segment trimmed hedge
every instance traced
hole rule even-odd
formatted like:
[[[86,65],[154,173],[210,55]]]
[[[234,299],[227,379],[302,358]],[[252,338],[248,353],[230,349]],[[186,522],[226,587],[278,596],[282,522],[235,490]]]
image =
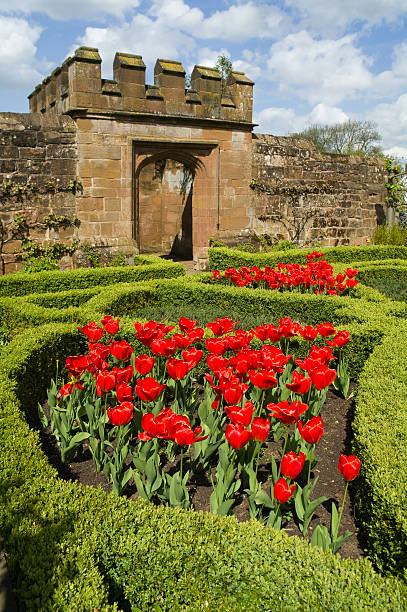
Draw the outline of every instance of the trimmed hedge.
[[[363,466],[363,486],[356,488],[358,516],[363,522],[370,557],[382,572],[403,574],[407,567],[407,403],[407,326],[404,322],[384,337],[382,344],[376,347],[366,364],[359,379],[359,386],[353,428],[355,437],[354,446]]]
[[[33,293],[40,293],[108,285],[125,282],[137,282],[157,278],[171,278],[185,275],[185,269],[182,264],[177,263],[167,260],[163,260],[154,256],[142,256],[143,264],[131,266],[91,268],[85,268],[63,271],[47,271],[30,274],[24,273],[11,274],[0,277],[0,296],[21,296]]]
[[[154,506],[141,501],[135,503],[95,489],[60,480],[42,453],[37,433],[29,429],[20,410],[18,398],[31,406],[41,400],[56,358],[62,359],[84,341],[68,324],[54,324],[26,331],[9,345],[7,354],[0,364],[0,491],[4,502],[0,507],[0,527],[22,610],[99,610],[104,612],[133,609],[152,610],[156,602],[162,610],[227,610],[234,611],[299,610],[366,611],[378,606],[380,610],[403,611],[407,606],[407,587],[395,579],[376,575],[367,559],[354,562],[310,546],[304,541],[262,526],[256,522],[240,524],[233,518]]]
[[[295,249],[284,251],[254,253],[250,253],[225,247],[214,247],[209,249],[209,264],[210,270],[224,270],[229,267],[240,267],[244,265],[251,267],[255,265],[260,267],[273,266],[280,262],[293,263],[306,263],[305,254],[314,250],[324,253],[325,258],[329,263],[340,262],[346,264],[350,264],[354,262],[380,260],[387,259],[407,259],[407,247],[401,246],[373,245],[366,247],[352,247],[348,246],[332,247],[323,247],[315,249],[310,248],[306,249]]]

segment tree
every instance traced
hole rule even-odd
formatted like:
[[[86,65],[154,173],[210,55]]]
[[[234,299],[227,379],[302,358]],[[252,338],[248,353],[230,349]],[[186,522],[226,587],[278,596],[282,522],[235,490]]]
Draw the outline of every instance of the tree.
[[[373,121],[353,120],[349,120],[343,123],[338,123],[333,125],[321,124],[314,124],[302,132],[289,134],[289,136],[307,139],[314,143],[317,150],[322,152],[344,154],[353,154],[376,155],[381,154],[381,148],[378,144],[381,140],[381,136],[377,129],[377,125]]]
[[[224,93],[226,86],[226,82],[229,75],[233,69],[231,60],[225,55],[223,54],[218,56],[217,60],[216,67],[219,72],[221,76],[222,82],[222,93]]]

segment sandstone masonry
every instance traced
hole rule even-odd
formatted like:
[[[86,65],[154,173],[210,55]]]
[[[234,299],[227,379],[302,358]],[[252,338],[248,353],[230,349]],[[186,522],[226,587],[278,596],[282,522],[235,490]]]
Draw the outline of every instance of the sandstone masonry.
[[[290,230],[310,211],[300,238],[309,241],[322,235],[323,244],[356,244],[368,239],[382,217],[385,192],[383,164],[377,160],[317,154],[307,141],[252,134],[253,82],[240,72],[233,71],[224,83],[216,69],[196,65],[191,76],[191,88],[185,89],[185,72],[180,62],[161,59],[156,61],[153,86],[145,84],[145,66],[140,56],[117,52],[113,65],[113,80],[101,79],[101,60],[97,49],[81,47],[29,95],[30,114],[0,113],[0,182],[51,184],[67,184],[77,176],[83,185],[83,194],[57,190],[23,199],[2,198],[1,219],[8,220],[17,210],[39,218],[48,213],[78,217],[81,222],[79,229],[65,231],[61,238],[78,237],[82,244],[91,244],[107,251],[126,250],[194,258],[200,268],[205,266],[209,238],[221,239],[231,244],[246,239],[254,232],[277,237],[290,237]],[[54,240],[52,232],[45,239]]]

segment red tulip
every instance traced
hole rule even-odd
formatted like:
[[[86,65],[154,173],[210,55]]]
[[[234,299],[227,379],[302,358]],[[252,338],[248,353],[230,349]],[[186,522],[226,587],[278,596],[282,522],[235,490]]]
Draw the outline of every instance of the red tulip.
[[[143,325],[138,321],[134,323],[136,337],[140,342],[146,346],[150,346],[153,340],[162,338],[168,333],[174,329],[174,326],[168,326],[162,323],[158,323],[154,321],[149,321]]]
[[[103,335],[103,328],[98,326],[94,321],[88,322],[88,324],[81,328],[78,325],[78,329],[87,337],[90,342],[98,342]]]
[[[113,341],[110,347],[110,351],[113,356],[118,360],[124,362],[129,360],[133,351],[133,347],[124,340],[119,341]]]
[[[345,271],[346,276],[350,279],[352,279],[357,274],[359,270],[357,269],[352,270],[351,268],[347,268]]]
[[[309,325],[300,330],[300,332],[301,336],[307,341],[311,342],[314,341],[318,333],[317,329],[310,325]]]
[[[244,394],[247,390],[248,386],[247,384],[241,384],[237,381],[224,382],[221,386],[224,399],[229,404],[239,404],[241,401]]]
[[[110,347],[105,345],[101,343],[89,343],[89,366],[87,370],[94,374],[97,369],[98,371],[108,369],[109,366],[106,361],[107,358],[110,353]]]
[[[342,474],[346,481],[350,481],[354,480],[357,476],[359,472],[361,466],[361,462],[356,456],[352,455],[346,456],[342,454],[340,457],[338,464],[338,468],[341,474]]]
[[[304,427],[302,424],[302,421],[298,421],[298,429],[301,436],[304,440],[310,444],[314,444],[318,443],[321,438],[323,434],[324,428],[324,422],[320,416],[313,416]]]
[[[194,329],[191,329],[193,330],[187,332],[188,338],[190,339],[191,343],[199,342],[202,338],[204,334],[204,329],[202,328],[198,328]]]
[[[273,368],[279,370],[285,366],[288,362],[291,359],[292,355],[286,355],[277,347],[265,344],[261,349],[261,360],[263,364],[264,368],[269,369]]]
[[[151,342],[151,350],[155,355],[166,356],[166,357],[173,356],[176,351],[177,347],[173,341],[168,339],[163,338],[161,339],[156,339]]]
[[[250,440],[252,436],[251,432],[244,428],[242,425],[229,423],[226,428],[225,436],[231,446],[235,449],[239,449],[246,445]]]
[[[292,451],[284,455],[281,462],[281,472],[286,478],[295,479],[299,475],[303,468],[305,461],[305,454],[301,451],[298,456]]]
[[[294,492],[296,487],[295,483],[289,487],[285,479],[281,478],[277,480],[274,486],[273,493],[274,498],[281,504],[285,504]]]
[[[327,344],[332,347],[342,347],[344,346],[348,343],[350,339],[350,335],[348,331],[344,330],[340,331],[337,332],[337,333],[332,340],[333,341],[327,341]]]
[[[335,329],[334,327],[331,323],[327,322],[326,323],[322,323],[317,325],[317,329],[319,334],[324,338],[331,335],[335,334]]]
[[[302,395],[308,392],[310,388],[311,383],[311,379],[306,377],[301,373],[295,370],[292,376],[292,383],[286,383],[286,387],[292,391],[293,393]]]
[[[227,333],[233,329],[233,327],[239,322],[233,323],[232,319],[228,317],[224,317],[220,319],[217,317],[215,322],[208,323],[206,326],[207,327],[212,330],[212,331],[217,338]]]
[[[124,368],[113,367],[112,370],[116,375],[116,382],[119,383],[128,383],[132,380],[134,372],[133,367],[131,366],[126,366],[128,367]]]
[[[320,347],[312,346],[309,356],[310,358],[315,359],[319,361],[321,365],[328,365],[332,360],[337,359],[333,356],[331,347],[326,346]]]
[[[182,334],[174,334],[171,338],[171,340],[175,345],[177,349],[184,349],[191,345],[191,340],[186,336]]]
[[[169,358],[166,365],[169,376],[175,380],[179,380],[183,379],[190,369],[190,362],[178,359]]]
[[[119,330],[119,323],[120,319],[119,318],[115,321],[110,315],[106,315],[101,321],[102,324],[106,333],[110,335],[115,335]]]
[[[177,444],[184,446],[192,444],[208,438],[209,434],[201,436],[202,428],[199,426],[192,430],[191,424],[186,416],[174,415],[171,419],[169,427],[169,437]]]
[[[192,320],[185,317],[181,317],[179,320],[179,327],[182,333],[188,332],[194,329],[195,328],[197,324],[197,320]]]
[[[269,434],[270,428],[270,419],[258,417],[254,417],[251,426],[251,431],[253,440],[257,442],[264,442],[267,438]]]
[[[135,369],[140,375],[145,376],[150,373],[155,363],[155,358],[151,356],[144,354],[135,357]]]
[[[298,401],[294,401],[290,405],[287,400],[286,400],[275,404],[271,403],[266,406],[267,409],[272,412],[271,416],[280,419],[283,424],[287,426],[297,422],[299,418],[309,407],[306,403],[302,403]]]
[[[326,365],[322,365],[309,372],[310,377],[314,385],[318,390],[322,390],[329,386],[335,379],[338,373],[334,370],[329,369]]]
[[[227,342],[223,339],[214,338],[210,338],[205,340],[207,350],[211,353],[218,355],[221,355],[227,350],[228,346]]]
[[[252,369],[249,373],[250,380],[254,386],[259,388],[263,390],[271,388],[277,385],[277,378],[273,375],[275,374],[274,370],[260,370],[256,372]]]
[[[254,410],[252,401],[247,401],[243,407],[237,406],[226,406],[225,411],[227,415],[234,424],[239,424],[245,427],[247,427],[251,422]]]
[[[130,401],[130,403],[133,399],[133,396],[132,387],[126,383],[125,382],[121,382],[116,385],[116,393],[118,402],[123,403],[121,402]]]
[[[351,289],[352,288],[359,284],[359,281],[355,279],[351,278],[348,278],[346,282],[346,286]]]
[[[59,396],[66,396],[72,393],[74,388],[77,389],[84,389],[83,385],[79,382],[75,382],[75,385],[73,382],[69,382],[62,386],[58,393]]]
[[[87,355],[79,355],[75,356],[71,356],[67,357],[65,363],[65,367],[69,372],[70,376],[77,378],[88,368],[89,363],[89,359]]]
[[[160,411],[156,417],[154,417],[153,413],[148,413],[143,415],[141,425],[145,431],[138,433],[138,438],[146,442],[154,437],[165,439],[169,438],[169,430],[170,422],[174,414],[169,407],[165,407]]]
[[[183,351],[182,352],[182,358],[190,364],[190,369],[191,369],[197,365],[201,360],[203,356],[203,351],[195,348],[196,347],[192,347]]]
[[[155,401],[164,389],[166,385],[161,385],[152,377],[148,377],[144,379],[138,379],[135,388],[136,393],[142,401],[148,402]]]
[[[107,413],[109,420],[112,425],[119,426],[126,425],[132,420],[134,407],[132,403],[128,401],[126,401],[113,408],[109,407],[107,410]]]
[[[98,398],[103,394],[101,393],[106,393],[110,391],[115,387],[116,381],[116,376],[114,372],[107,371],[103,371],[96,375],[96,387]]]

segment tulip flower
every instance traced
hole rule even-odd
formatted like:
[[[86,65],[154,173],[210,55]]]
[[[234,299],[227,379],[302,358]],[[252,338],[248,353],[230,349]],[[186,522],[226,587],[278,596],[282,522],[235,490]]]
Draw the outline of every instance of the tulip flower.
[[[223,396],[225,400],[228,404],[236,404],[240,403],[244,394],[247,390],[248,386],[247,384],[241,384],[237,381],[227,381],[221,385]]]
[[[301,420],[297,422],[298,429],[301,436],[306,442],[313,445],[319,442],[322,437],[324,429],[324,422],[320,416],[313,416],[304,427]]]
[[[252,419],[254,410],[252,401],[247,401],[243,407],[232,405],[231,407],[230,405],[225,407],[225,411],[228,417],[229,417],[233,424],[239,424],[245,427],[249,425]]]
[[[113,367],[111,371],[115,373],[116,375],[116,382],[119,383],[128,383],[132,380],[134,373],[133,367],[131,366],[126,366],[128,367],[124,368]]]
[[[258,417],[254,417],[251,426],[251,431],[252,437],[255,442],[264,442],[267,438],[269,434],[270,428],[270,419]]]
[[[191,329],[193,330],[187,332],[188,338],[190,339],[191,343],[199,342],[202,338],[204,334],[204,329],[202,328],[198,328],[194,329]]]
[[[232,319],[228,317],[219,318],[217,317],[215,322],[209,323],[205,326],[212,330],[213,334],[217,337],[222,336],[232,330],[234,326],[236,326],[238,322],[233,323]]]
[[[116,391],[117,400],[121,403],[127,401],[131,402],[133,399],[133,394],[132,387],[126,383],[122,382],[117,384],[115,389]]]
[[[292,391],[293,393],[301,395],[306,393],[309,391],[311,384],[311,379],[306,377],[301,373],[295,370],[292,376],[292,383],[286,383],[286,387]]]
[[[190,369],[190,362],[178,359],[169,358],[166,365],[169,376],[175,380],[179,380],[183,379]]]
[[[155,358],[151,356],[144,354],[135,357],[135,369],[140,375],[145,376],[150,373],[155,363]]]
[[[120,319],[119,318],[115,321],[110,315],[106,315],[101,321],[102,324],[106,333],[110,335],[115,335],[119,330],[119,323]]]
[[[308,404],[295,401],[290,404],[286,400],[275,404],[271,403],[267,404],[266,408],[271,412],[271,416],[280,419],[283,424],[287,426],[296,423],[301,415],[309,408]]]
[[[133,347],[124,340],[119,341],[113,341],[110,347],[110,352],[117,360],[125,362],[129,360],[133,351]]]
[[[167,357],[173,356],[176,351],[177,347],[173,341],[168,339],[163,338],[161,339],[156,339],[151,342],[151,350],[153,354]]]
[[[227,342],[223,339],[214,338],[210,338],[205,341],[206,347],[209,352],[217,355],[221,355],[227,350],[228,346]]]
[[[335,370],[329,369],[326,365],[322,365],[311,371],[309,373],[312,382],[317,389],[321,391],[330,385],[334,381],[337,376],[337,372]]]
[[[335,329],[334,327],[331,323],[327,322],[326,323],[322,323],[317,325],[317,330],[320,335],[324,338],[331,335],[335,334]]]
[[[207,364],[210,369],[217,378],[219,377],[219,373],[223,370],[227,368],[229,364],[229,360],[219,355],[209,354],[207,358]]]
[[[103,328],[98,326],[95,321],[88,322],[88,324],[81,328],[78,325],[78,329],[87,337],[90,342],[98,342],[103,335],[104,331]]]
[[[348,331],[344,330],[340,331],[338,331],[332,340],[333,341],[327,341],[327,344],[332,347],[338,347],[340,348],[344,346],[348,343],[350,339],[350,335]]]
[[[142,401],[147,402],[155,401],[164,389],[166,385],[161,385],[152,377],[148,377],[144,379],[138,379],[135,388],[136,393]]]
[[[169,439],[169,433],[170,421],[174,414],[169,407],[164,407],[155,418],[153,413],[148,413],[143,415],[141,425],[144,431],[138,433],[138,438],[143,441],[148,441],[155,437],[163,439]]]
[[[159,339],[164,337],[168,333],[174,329],[174,326],[167,326],[164,324],[153,321],[149,321],[143,325],[139,322],[134,323],[136,337],[140,342],[146,346],[150,346],[155,339]]]
[[[77,389],[84,389],[83,385],[79,382],[69,382],[67,383],[61,387],[58,393],[58,396],[65,396],[69,395],[73,392],[74,388]]]
[[[116,374],[111,371],[103,371],[96,375],[96,388],[98,397],[111,391],[115,387],[116,381]]]
[[[310,325],[309,325],[300,330],[300,332],[301,336],[307,341],[311,342],[314,341],[318,333],[317,329]]]
[[[305,454],[301,451],[298,456],[292,451],[283,456],[281,463],[281,472],[283,476],[287,478],[294,479],[299,475],[302,470],[304,466],[305,460]]]
[[[340,472],[343,476],[346,481],[350,481],[354,480],[357,476],[359,472],[361,466],[361,462],[356,456],[352,455],[346,456],[342,454],[340,457],[338,464],[338,468]]]
[[[65,368],[68,370],[69,374],[75,378],[79,378],[84,371],[88,368],[89,363],[89,359],[87,355],[80,355],[76,356],[70,356],[66,358],[65,364]]]
[[[184,349],[191,345],[191,340],[186,336],[182,334],[174,334],[171,338],[171,340],[175,345],[177,349]]]
[[[203,428],[199,426],[192,430],[191,424],[186,416],[178,415],[173,415],[170,421],[169,428],[169,438],[181,446],[185,446],[190,445],[208,438],[209,434],[200,437]]]
[[[241,448],[247,444],[250,440],[252,436],[251,432],[239,424],[235,424],[229,423],[226,427],[225,437],[231,446],[236,450]]]
[[[185,317],[181,317],[179,320],[179,327],[182,333],[188,332],[194,329],[195,328],[197,324],[197,320],[192,320]]]
[[[198,349],[194,347],[192,347],[183,351],[182,352],[182,358],[190,364],[190,369],[191,369],[197,365],[201,360],[203,356],[203,351]]]
[[[274,370],[260,370],[256,372],[252,369],[249,373],[250,380],[254,386],[259,388],[262,390],[268,389],[277,386],[277,378],[273,375],[275,374]]]
[[[107,410],[107,414],[110,422],[112,425],[119,426],[127,425],[131,421],[133,417],[133,413],[134,407],[130,401],[126,401],[113,408],[109,407]]]
[[[296,487],[295,483],[289,487],[285,479],[279,478],[275,484],[273,490],[273,495],[276,501],[282,504],[286,503],[293,494]]]

